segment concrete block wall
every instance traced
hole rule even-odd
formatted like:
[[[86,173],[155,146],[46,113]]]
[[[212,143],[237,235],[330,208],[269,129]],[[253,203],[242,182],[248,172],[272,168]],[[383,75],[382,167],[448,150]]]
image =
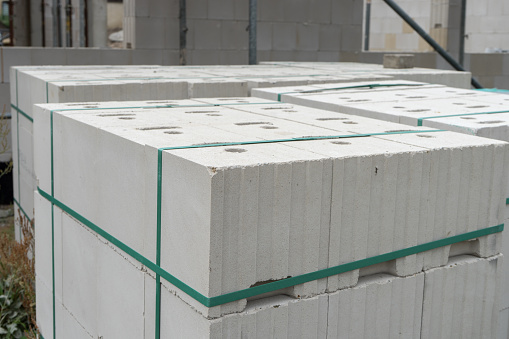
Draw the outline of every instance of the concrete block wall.
[[[509,4],[504,0],[491,0],[487,1],[471,1],[467,2],[466,24],[465,31],[466,36],[465,43],[465,51],[468,53],[481,53],[493,51],[494,49],[509,50],[509,27],[507,23],[509,19]]]
[[[369,41],[370,43],[369,50],[374,51],[380,51],[425,52],[434,50],[382,0],[371,0],[370,30]],[[447,46],[448,9],[449,0],[405,0],[398,1],[398,5],[404,10],[427,32],[442,46]]]
[[[473,1],[467,2],[465,36],[465,53],[474,53],[494,52],[496,50],[509,50],[509,29],[506,23],[509,18],[509,6],[505,0],[491,0],[487,1]],[[460,1],[454,0],[405,0],[397,2],[415,21],[443,47],[454,53],[458,51],[460,7]],[[381,0],[372,0],[370,43],[370,50],[375,51],[379,50],[390,51],[418,52],[432,51],[431,47],[423,40]]]
[[[362,0],[337,1],[325,0],[301,0],[297,1],[283,0],[274,1],[268,0],[259,0],[258,5],[258,53],[260,60],[339,60],[340,51],[351,52],[360,50],[362,41]],[[187,2],[187,63],[192,64],[245,64],[248,60],[248,2],[228,0],[211,0]],[[166,2],[171,7],[160,13],[165,13],[166,33],[158,34],[162,26],[158,18],[145,9],[162,0],[142,1],[143,6],[139,6],[140,0],[128,0],[125,4],[126,11],[124,28],[127,44],[132,48],[178,48],[179,42],[178,1],[173,0]]]
[[[14,46],[52,47],[58,46],[57,23],[55,20],[57,14],[56,2],[52,0],[22,0],[13,2],[14,14]],[[106,23],[107,11],[107,0],[71,0],[71,7],[72,45],[68,44],[66,39],[66,1],[60,1],[61,46],[70,47],[83,47],[86,43],[83,20],[85,22],[85,7],[88,17],[88,47],[105,47],[107,43],[107,27]]]
[[[124,2],[124,47],[135,49],[153,49],[157,50],[178,49],[179,43],[179,10],[178,5],[179,1],[175,0],[152,0],[148,1],[142,0],[130,0]]]

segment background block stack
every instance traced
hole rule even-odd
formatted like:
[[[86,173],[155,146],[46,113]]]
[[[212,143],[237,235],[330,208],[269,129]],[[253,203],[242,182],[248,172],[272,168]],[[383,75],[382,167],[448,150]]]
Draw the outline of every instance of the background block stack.
[[[32,128],[33,120],[32,106],[39,103],[78,102],[96,102],[116,100],[151,100],[182,99],[198,97],[248,96],[251,88],[316,83],[339,82],[365,79],[382,80],[391,77],[377,74],[363,74],[351,75],[343,74],[331,75],[324,71],[318,74],[315,70],[303,70],[298,73],[286,67],[269,66],[222,66],[188,67],[132,66],[71,66],[15,67],[11,69],[11,105],[13,109],[12,132],[14,200],[28,218],[33,219],[33,200],[32,193],[35,188],[35,176],[33,172]],[[17,221],[15,235],[19,239],[21,232]]]
[[[280,65],[295,68],[296,71],[302,69],[313,69],[317,71],[324,71],[335,72],[339,70],[347,74],[357,74],[365,72],[368,73],[381,74],[391,76],[395,79],[415,81],[431,83],[466,89],[470,88],[471,72],[461,72],[449,70],[440,70],[424,68],[404,68],[400,69],[386,68],[380,64],[351,63],[319,62],[269,62],[261,62],[262,65]]]
[[[349,63],[324,63],[311,67],[295,67],[289,64],[242,66],[189,66],[185,67],[173,66],[41,66],[12,67],[10,74],[12,118],[12,138],[13,180],[14,198],[17,205],[30,220],[33,216],[33,202],[32,193],[35,188],[35,176],[33,171],[32,128],[33,113],[32,105],[42,103],[81,102],[95,102],[121,100],[150,100],[183,99],[199,97],[215,97],[248,96],[252,88],[361,81],[376,81],[393,78],[399,74],[374,65]],[[431,76],[435,82],[462,87],[468,86],[471,73],[416,69],[407,71],[402,77],[406,77],[408,73],[421,80],[426,80]],[[15,235],[18,240],[22,235],[17,221]],[[426,78],[421,78],[424,73]]]
[[[443,86],[414,83],[408,83],[408,86],[394,86],[395,81],[385,81],[375,83],[381,87],[370,88],[368,82],[319,86],[300,86],[254,90],[253,95],[269,99],[278,100],[338,112],[390,121],[412,126],[425,126],[437,128],[499,140],[509,141],[509,96],[490,92],[467,90]],[[509,268],[509,263],[506,261],[503,275],[501,307],[500,337],[505,339],[509,334]],[[509,252],[509,232],[505,232],[503,253]],[[509,218],[509,204],[505,208],[505,218]],[[509,199],[509,187],[505,196]]]
[[[496,330],[498,310],[497,287],[501,233],[495,233],[374,264],[366,263],[343,273],[298,283],[261,295],[243,295],[224,304],[205,306],[185,286],[168,282],[157,266],[181,280],[207,299],[242,290],[266,286],[302,275],[502,224],[508,156],[507,143],[424,127],[403,127],[393,123],[252,98],[220,98],[154,102],[117,102],[86,104],[51,104],[34,106],[34,166],[39,188],[35,198],[38,318],[43,337],[53,337],[53,323],[58,337],[80,330],[81,337],[116,336],[153,338],[158,327],[161,337],[241,337],[336,338],[340,332],[360,338],[374,334],[385,338],[417,336],[432,338],[435,334],[423,332],[421,319],[438,331],[447,331],[451,325],[434,316],[435,310],[453,307],[452,324],[468,317],[470,325],[492,332]],[[439,296],[448,278],[447,289],[463,292],[447,300]],[[474,308],[465,308],[460,304],[467,298]]]

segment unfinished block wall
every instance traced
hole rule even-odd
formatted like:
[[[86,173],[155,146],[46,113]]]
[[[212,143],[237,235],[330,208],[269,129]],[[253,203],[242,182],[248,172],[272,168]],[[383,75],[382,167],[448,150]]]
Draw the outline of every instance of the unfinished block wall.
[[[258,21],[257,26],[258,60],[292,60],[339,61],[341,52],[357,52],[361,49],[362,39],[362,0],[344,0],[340,1],[324,0],[258,0]],[[220,0],[202,0],[198,1],[188,1],[186,10],[187,42],[186,47],[188,64],[245,64],[248,60],[248,1]],[[153,49],[179,49],[179,1],[145,0],[125,0],[124,5],[125,14],[124,23],[125,47],[136,49],[140,48]]]
[[[509,50],[509,26],[506,22],[509,18],[509,3],[505,0],[489,0],[485,1],[467,1],[465,31],[465,53],[479,53]],[[458,53],[460,34],[461,0],[398,0],[397,4],[423,28],[436,41],[450,52],[454,54]],[[371,3],[369,45],[369,50],[376,51],[391,51],[424,52],[434,50],[382,0],[366,0],[365,3]]]
[[[382,0],[371,0],[371,6],[369,43],[369,50],[376,51],[395,51],[418,52],[426,52],[434,50]],[[442,46],[447,46],[448,12],[449,0],[402,0],[397,2],[400,7],[404,10],[427,32]]]

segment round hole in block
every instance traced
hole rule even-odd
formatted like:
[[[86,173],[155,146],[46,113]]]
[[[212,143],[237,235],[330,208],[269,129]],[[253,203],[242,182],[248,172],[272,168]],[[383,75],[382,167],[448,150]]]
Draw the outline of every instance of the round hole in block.
[[[452,103],[455,105],[465,105],[465,103]]]
[[[278,129],[278,127],[274,126],[260,126],[260,128],[267,129]]]
[[[393,108],[399,109],[403,109],[406,107],[400,106],[393,106]]]
[[[427,138],[434,138],[433,136],[424,134],[417,134],[418,137]]]
[[[166,131],[163,133],[168,134],[181,134],[183,133],[179,131],[175,131],[174,130],[170,131]]]
[[[502,123],[505,121],[499,120],[495,120],[491,121],[483,121],[477,122],[480,124],[491,124]]]
[[[407,112],[426,112],[431,110],[428,109],[416,109],[412,110],[407,110]]]
[[[225,151],[227,152],[236,153],[240,153],[247,152],[247,150],[246,149],[238,148],[226,148]]]
[[[120,117],[117,119],[126,120],[133,120],[136,118],[132,117]]]
[[[331,117],[329,118],[318,118],[315,120],[322,121],[337,120],[348,120],[348,118],[341,118],[335,117]]]
[[[347,124],[359,124],[357,122],[351,121],[345,121],[342,123]]]
[[[220,114],[205,114],[208,116],[223,116]]]
[[[342,141],[331,141],[332,144],[341,145],[348,145],[352,144],[350,142]]]
[[[460,119],[471,120],[475,120],[475,118],[471,117],[460,117]]]

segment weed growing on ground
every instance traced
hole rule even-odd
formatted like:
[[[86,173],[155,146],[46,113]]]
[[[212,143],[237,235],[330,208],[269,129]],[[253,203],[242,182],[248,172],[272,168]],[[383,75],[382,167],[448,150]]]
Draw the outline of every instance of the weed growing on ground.
[[[18,211],[22,237],[21,241],[18,243],[11,234],[5,233],[0,234],[0,338],[36,338],[37,331],[35,315],[35,283],[34,248],[34,234],[33,223]]]

